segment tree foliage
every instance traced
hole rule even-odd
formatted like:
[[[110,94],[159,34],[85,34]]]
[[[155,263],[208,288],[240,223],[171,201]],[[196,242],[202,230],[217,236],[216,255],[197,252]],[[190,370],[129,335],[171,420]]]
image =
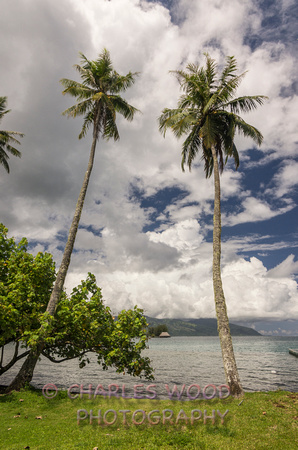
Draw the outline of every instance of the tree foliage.
[[[119,140],[119,134],[116,122],[116,114],[119,113],[127,120],[132,121],[135,113],[139,111],[118,94],[125,91],[134,83],[137,73],[130,72],[125,75],[121,75],[117,72],[113,68],[109,52],[105,48],[95,61],[88,60],[84,54],[80,53],[81,59],[81,65],[77,64],[74,66],[81,76],[82,82],[79,82],[64,78],[60,80],[65,89],[62,94],[69,94],[77,99],[77,103],[66,110],[63,114],[69,117],[84,116],[83,126],[79,138],[83,138],[86,134],[90,126],[93,126],[93,136],[96,140],[101,136],[106,139],[112,138],[115,140]]]
[[[4,166],[5,170],[9,173],[10,169],[8,164],[9,154],[14,156],[21,157],[21,152],[13,146],[16,144],[20,144],[19,140],[15,137],[24,137],[23,133],[18,132],[14,131],[0,131],[0,164]],[[5,114],[10,113],[10,110],[6,110],[7,97],[0,97],[0,123]]]
[[[41,354],[55,363],[77,358],[80,369],[90,362],[90,352],[95,353],[99,364],[105,369],[114,366],[118,372],[125,372],[134,376],[143,376],[147,379],[153,379],[149,358],[141,356],[142,350],[146,348],[146,329],[147,323],[141,309],[136,307],[132,310],[121,311],[116,322],[109,308],[104,305],[100,289],[96,284],[95,276],[89,272],[86,280],[82,281],[80,285],[74,288],[69,297],[63,291],[54,318],[45,311],[55,277],[55,266],[49,253],[38,253],[35,257],[27,252],[27,240],[23,239],[17,245],[13,238],[8,238],[6,228],[0,223],[0,346],[1,350],[0,361],[0,375],[7,371],[20,359],[28,355],[30,350],[36,347],[42,337],[45,344]],[[5,344],[14,343],[14,352],[10,360],[4,364],[4,356]]]
[[[212,173],[214,164],[211,148],[215,149],[221,173],[229,157],[234,158],[236,169],[239,165],[239,155],[234,140],[237,132],[246,137],[251,137],[259,146],[264,138],[258,129],[244,121],[238,113],[252,111],[262,104],[267,97],[261,95],[255,96],[249,96],[235,97],[235,93],[245,74],[236,75],[237,65],[234,57],[227,57],[225,66],[220,76],[217,71],[217,63],[206,53],[206,65],[201,67],[196,64],[188,64],[185,71],[173,71],[179,82],[183,93],[178,102],[177,108],[173,109],[165,108],[159,118],[160,130],[165,133],[170,128],[178,139],[185,134],[187,136],[182,145],[182,159],[181,164],[183,170],[186,163],[190,171],[196,155],[200,152],[204,165],[206,177],[210,177]]]
[[[31,254],[27,252],[28,241],[24,238],[16,245],[14,238],[8,238],[7,234],[8,230],[0,223],[0,344],[1,346],[14,341],[20,341],[27,329],[35,329],[39,327],[39,318],[41,313],[45,310],[55,277],[55,265],[50,254],[39,252],[35,257]]]

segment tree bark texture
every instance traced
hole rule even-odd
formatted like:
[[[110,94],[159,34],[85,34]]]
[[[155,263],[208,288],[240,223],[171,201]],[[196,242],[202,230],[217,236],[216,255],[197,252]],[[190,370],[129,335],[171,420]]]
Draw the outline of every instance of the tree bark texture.
[[[69,231],[68,238],[64,251],[61,263],[50,299],[48,303],[46,311],[52,316],[54,316],[63,288],[71,258],[77,232],[82,211],[87,190],[93,165],[97,139],[94,133],[87,169],[77,203],[72,223]],[[7,389],[8,392],[15,390],[19,390],[32,380],[34,369],[41,353],[44,347],[44,341],[40,340],[36,349],[32,349],[15,378]]]
[[[215,306],[217,318],[218,331],[219,335],[224,367],[227,384],[229,385],[231,395],[238,397],[243,396],[243,390],[241,386],[235,359],[232,342],[226,305],[223,289],[221,275],[221,219],[220,196],[220,180],[218,162],[215,148],[212,145],[212,154],[214,166],[213,168],[214,176],[214,187],[215,191],[214,200],[214,213],[213,222],[214,226],[213,233],[213,282]]]

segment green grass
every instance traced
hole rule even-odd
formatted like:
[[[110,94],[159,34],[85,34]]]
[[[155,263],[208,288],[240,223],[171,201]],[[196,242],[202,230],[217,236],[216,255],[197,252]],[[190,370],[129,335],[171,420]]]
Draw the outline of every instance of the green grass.
[[[96,446],[100,449],[207,449],[220,449],[225,450],[242,449],[274,449],[291,450],[298,449],[297,437],[298,433],[298,394],[283,391],[246,393],[243,401],[234,398],[187,401],[119,399],[99,397],[89,400],[87,395],[74,400],[69,399],[65,392],[59,392],[54,399],[46,399],[41,392],[28,389],[8,395],[0,395],[0,449],[6,449],[92,449]],[[150,425],[147,417],[142,425],[133,425],[131,416],[135,410],[143,410],[147,413],[157,409],[161,412],[166,409],[173,410],[174,424],[166,420],[165,424]],[[89,412],[93,409],[93,414],[97,417],[99,408],[103,414],[111,408],[117,412],[118,418],[114,425],[98,424],[98,419],[93,419],[92,424],[86,419],[77,424],[77,412],[80,408]],[[217,412],[214,425],[208,418],[205,425],[202,418],[192,423],[184,421],[182,412],[177,424],[175,422],[181,409],[190,419],[192,410],[198,409],[210,416],[213,410],[219,410],[221,414],[229,410],[222,424]],[[127,415],[127,424],[122,424],[123,416],[118,410],[128,409],[132,412]],[[142,412],[135,415],[136,422],[142,420]],[[113,413],[109,413],[105,419],[110,422],[113,418]]]

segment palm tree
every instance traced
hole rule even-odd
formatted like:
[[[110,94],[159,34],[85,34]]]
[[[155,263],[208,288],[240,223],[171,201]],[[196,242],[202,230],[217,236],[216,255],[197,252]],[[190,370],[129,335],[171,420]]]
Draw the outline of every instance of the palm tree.
[[[23,137],[24,135],[22,133],[14,131],[0,131],[0,165],[1,163],[9,174],[10,170],[8,162],[9,157],[8,152],[14,156],[21,157],[21,152],[10,144],[20,144],[20,142],[14,137],[17,136]],[[0,123],[4,115],[10,112],[10,110],[6,110],[7,97],[0,97]]]
[[[93,139],[88,164],[80,194],[78,199],[74,216],[61,264],[50,300],[47,309],[50,315],[54,315],[63,287],[68,268],[82,210],[93,164],[96,146],[99,137],[109,140],[110,139],[119,140],[119,135],[116,123],[116,114],[119,113],[127,120],[132,121],[135,113],[139,110],[129,104],[119,94],[134,84],[136,73],[129,73],[123,76],[119,74],[113,69],[109,53],[105,48],[96,61],[90,61],[81,53],[82,65],[75,65],[83,81],[82,83],[67,79],[60,80],[65,89],[62,94],[68,94],[78,99],[77,103],[73,106],[67,109],[63,114],[69,117],[84,116],[83,127],[79,135],[79,139],[83,138],[86,134],[89,127],[93,125]]]
[[[178,139],[184,134],[188,135],[182,145],[182,171],[186,163],[191,171],[192,164],[197,154],[201,151],[206,177],[210,177],[214,173],[214,193],[213,266],[213,283],[215,306],[225,374],[232,395],[240,397],[243,393],[234,355],[225,299],[222,284],[220,263],[221,257],[221,221],[220,198],[220,175],[229,157],[234,158],[236,169],[239,165],[239,156],[234,141],[236,131],[254,140],[259,146],[262,142],[263,136],[256,128],[246,123],[238,114],[242,112],[248,112],[263,104],[265,96],[246,96],[235,98],[235,93],[245,73],[236,76],[237,67],[235,57],[228,57],[221,75],[217,75],[217,66],[215,61],[206,53],[206,67],[200,67],[194,64],[189,64],[185,70],[174,71],[177,77],[183,92],[180,98],[176,109],[164,109],[159,119],[160,129],[165,134],[169,127]]]
[[[126,119],[131,121],[138,110],[129,104],[118,94],[131,86],[134,82],[136,74],[131,72],[123,76],[118,74],[113,68],[108,50],[104,49],[97,60],[93,61],[89,60],[80,52],[82,65],[74,65],[82,79],[82,83],[68,79],[62,79],[61,83],[66,89],[62,92],[77,98],[77,103],[62,113],[69,117],[84,116],[83,127],[78,139],[85,137],[89,127],[93,125],[93,137],[87,169],[77,203],[61,263],[46,311],[50,316],[54,316],[62,291],[68,269],[81,215],[93,165],[96,146],[99,137],[108,140],[112,138],[117,141],[119,137],[115,114],[119,113]],[[27,382],[31,381],[36,363],[43,347],[43,339],[41,339],[36,348],[31,351],[17,376],[7,390],[19,390]]]

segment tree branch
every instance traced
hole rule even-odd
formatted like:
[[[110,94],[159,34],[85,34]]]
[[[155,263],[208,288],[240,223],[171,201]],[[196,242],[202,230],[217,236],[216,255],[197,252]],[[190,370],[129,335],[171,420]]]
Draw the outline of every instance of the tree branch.
[[[30,350],[29,350],[25,352],[20,355],[18,355],[19,342],[17,340],[15,347],[14,355],[10,362],[5,366],[3,368],[2,363],[2,358],[1,356],[0,375],[1,375],[10,369],[16,362],[25,357],[30,353]],[[4,346],[2,346],[2,355],[3,357],[4,350]]]
[[[56,363],[60,363],[66,361],[78,358],[89,352],[94,351],[89,349],[79,354],[75,355],[71,357],[67,357],[63,359],[59,360],[54,359],[54,358],[47,354],[43,351],[41,352],[43,356],[44,356],[52,362]]]

